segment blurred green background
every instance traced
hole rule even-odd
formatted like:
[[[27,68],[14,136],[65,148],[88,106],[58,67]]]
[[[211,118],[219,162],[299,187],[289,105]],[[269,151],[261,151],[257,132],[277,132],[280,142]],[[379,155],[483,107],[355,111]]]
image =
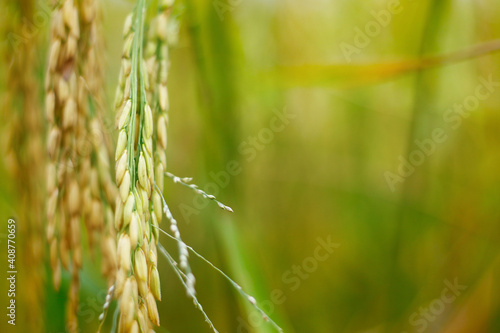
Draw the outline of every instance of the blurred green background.
[[[169,171],[179,176],[192,176],[200,188],[205,188],[235,210],[231,215],[210,202],[198,201],[190,190],[166,180],[166,200],[178,219],[184,240],[242,285],[286,332],[500,332],[499,278],[500,166],[500,55],[500,2],[491,0],[371,1],[224,0],[192,1],[177,1],[175,12],[179,25],[179,44],[172,49],[168,88],[171,102],[168,157]],[[200,260],[191,258],[200,301],[220,332],[274,332],[272,326],[264,322],[221,276]],[[164,299],[159,304],[162,327],[157,332],[210,332],[163,257],[158,259]],[[106,46],[107,95],[111,104],[120,66],[122,21],[134,6],[132,1],[102,0]],[[83,332],[94,332],[106,284],[99,274],[99,263],[88,260],[82,276],[80,323]],[[68,275],[59,294],[53,291],[47,271],[44,332],[64,332],[64,306]],[[24,209],[15,199],[16,187],[7,176],[1,182],[2,220]],[[47,27],[40,32],[40,67],[46,63]],[[160,242],[175,254],[175,243],[164,237]],[[430,141],[437,129],[447,139]],[[29,313],[30,304],[23,304],[17,310]],[[329,242],[335,243],[330,250],[317,247]],[[282,126],[274,118],[288,114]],[[109,106],[108,122],[115,117]],[[6,327],[4,314],[0,327]],[[484,80],[494,82],[485,87]]]

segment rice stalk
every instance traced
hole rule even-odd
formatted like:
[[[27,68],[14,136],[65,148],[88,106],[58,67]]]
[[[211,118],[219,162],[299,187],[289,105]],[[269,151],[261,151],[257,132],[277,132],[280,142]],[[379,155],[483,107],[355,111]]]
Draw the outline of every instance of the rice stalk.
[[[96,241],[100,240],[102,259],[102,273],[108,280],[108,286],[113,285],[116,267],[116,246],[114,224],[114,216],[115,200],[117,193],[117,188],[111,177],[110,155],[112,150],[107,131],[105,130],[101,114],[104,109],[103,82],[102,56],[99,51],[104,48],[101,36],[100,13],[96,0],[84,0],[81,4],[82,18],[81,22],[82,40],[79,50],[81,57],[81,71],[79,99],[80,113],[85,124],[84,133],[89,138],[91,150],[84,158],[80,176],[83,189],[83,202],[84,218],[88,235],[90,249],[92,250]]]
[[[154,114],[156,127],[154,133],[155,158],[154,162],[155,184],[151,214],[153,218],[152,230],[155,234],[157,241],[159,237],[159,222],[161,221],[163,212],[170,223],[170,229],[177,240],[179,256],[179,265],[186,278],[186,291],[196,304],[195,277],[191,270],[188,259],[189,255],[186,244],[182,241],[176,220],[172,215],[162,195],[164,187],[164,176],[167,166],[166,154],[169,101],[167,84],[169,65],[169,47],[176,44],[177,38],[177,28],[176,21],[171,18],[174,0],[161,0],[158,5],[158,10],[150,25],[145,53],[146,63],[150,89],[149,96],[153,98]]]
[[[189,179],[182,179],[166,172],[167,164],[166,157],[168,112],[169,106],[167,84],[169,61],[169,46],[176,41],[176,25],[169,22],[173,1],[160,1],[157,14],[150,23],[144,52],[142,46],[145,23],[143,16],[144,1],[140,0],[133,14],[128,16],[124,25],[124,49],[115,105],[117,109],[116,125],[119,131],[116,153],[116,182],[120,189],[115,216],[115,226],[119,236],[117,248],[119,269],[117,273],[116,290],[120,311],[118,326],[119,332],[132,331],[139,327],[144,332],[153,325],[159,326],[159,318],[155,300],[161,300],[160,285],[157,264],[157,245],[185,287],[187,294],[204,315],[211,328],[218,332],[204,311],[196,296],[195,277],[190,267],[188,247],[182,240],[177,221],[173,216],[163,196],[165,174],[176,182],[188,187],[208,199],[216,202],[221,208],[232,212],[231,208],[221,203],[212,195],[206,193],[193,184],[188,184]],[[179,264],[174,259],[158,242],[162,212],[170,223],[171,237],[177,241],[179,256]],[[247,296],[248,300],[258,309],[253,298],[240,291]],[[267,320],[269,318],[259,309]],[[154,114],[149,106],[153,106]],[[154,153],[154,165],[152,158]]]
[[[36,50],[39,45],[39,40],[37,36],[33,36],[30,40],[6,45],[5,52],[5,63],[9,64],[6,79],[5,94],[2,94],[6,136],[1,141],[6,144],[5,159],[8,169],[15,182],[19,197],[20,206],[16,208],[16,217],[18,221],[20,249],[19,261],[24,274],[19,275],[19,284],[23,286],[19,293],[23,303],[31,305],[30,318],[22,312],[19,322],[21,329],[34,332],[43,330],[42,311],[42,302],[44,298],[44,283],[43,272],[44,246],[40,236],[43,232],[43,226],[40,217],[43,212],[43,194],[40,189],[43,185],[43,166],[45,162],[44,150],[42,145],[43,129],[41,113],[39,90],[39,84],[36,74],[38,67]],[[13,2],[4,7],[4,27],[10,35],[23,37],[24,18],[33,16],[36,4],[35,0],[27,0],[22,2]]]
[[[124,44],[120,74],[115,103],[117,110],[116,124],[119,131],[115,157],[116,163],[115,171],[116,183],[119,189],[115,213],[115,227],[118,234],[117,254],[118,260],[118,269],[116,277],[116,293],[119,303],[118,331],[122,332],[137,331],[148,331],[154,326],[160,325],[156,301],[161,299],[159,276],[157,269],[157,254],[156,246],[158,235],[150,225],[159,223],[152,210],[152,193],[155,182],[153,167],[153,122],[152,111],[147,99],[146,88],[146,74],[143,59],[142,47],[144,30],[144,0],[139,0],[133,13],[127,17],[124,26]]]
[[[109,157],[110,149],[99,113],[103,100],[101,93],[103,84],[98,49],[101,49],[98,22],[98,8],[96,0],[85,0],[78,2],[71,0],[57,2],[53,10],[50,49],[45,87],[46,91],[46,116],[49,123],[49,133],[47,145],[49,160],[47,171],[47,237],[50,248],[50,259],[54,284],[57,290],[61,282],[61,266],[71,272],[71,279],[66,319],[68,331],[73,332],[78,330],[77,313],[79,301],[79,270],[82,266],[81,225],[82,217],[85,224],[91,248],[102,233],[103,270],[111,285],[115,274],[116,259],[113,224],[113,201],[116,195],[116,189],[111,179]]]
[[[76,129],[78,117],[77,110],[77,68],[76,64],[77,46],[80,35],[80,29],[78,21],[78,10],[73,0],[65,0],[53,8],[50,49],[45,87],[46,92],[45,109],[46,115],[49,125],[47,148],[49,160],[47,170],[47,190],[48,194],[47,211],[47,237],[50,248],[50,261],[53,273],[53,281],[57,290],[60,286],[61,280],[61,263],[67,270],[70,265],[70,252],[73,260],[72,294],[76,297],[78,288],[78,279],[77,270],[81,264],[80,232],[79,225],[80,199],[80,191],[74,170],[75,152],[74,146]]]

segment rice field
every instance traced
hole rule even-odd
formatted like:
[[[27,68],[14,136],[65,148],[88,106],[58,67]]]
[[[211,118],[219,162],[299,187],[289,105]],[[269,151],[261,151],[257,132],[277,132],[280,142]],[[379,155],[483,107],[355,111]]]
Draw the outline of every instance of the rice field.
[[[500,259],[498,246],[500,214],[500,3],[492,0],[371,0],[367,1],[223,0],[7,0],[0,2],[0,97],[2,102],[0,184],[0,301],[3,311],[0,332],[58,332],[405,333],[483,333],[500,331]]]

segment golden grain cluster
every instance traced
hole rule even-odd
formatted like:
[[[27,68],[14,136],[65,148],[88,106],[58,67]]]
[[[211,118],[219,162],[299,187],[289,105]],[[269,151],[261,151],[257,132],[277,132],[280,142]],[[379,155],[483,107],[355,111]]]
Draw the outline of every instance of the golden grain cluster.
[[[47,168],[47,237],[50,249],[50,261],[53,272],[54,285],[59,288],[61,280],[61,267],[70,271],[72,276],[69,294],[67,317],[69,331],[76,331],[79,287],[79,271],[82,266],[82,225],[86,226],[87,235],[92,249],[97,236],[102,235],[104,271],[112,284],[116,263],[114,233],[112,227],[114,198],[117,192],[110,175],[109,146],[99,113],[102,103],[100,92],[102,88],[97,50],[99,41],[98,30],[98,9],[96,1],[88,0],[77,2],[73,0],[63,0],[55,6],[52,17],[50,47],[45,86],[45,111],[49,126],[47,148],[49,160]]]
[[[120,331],[148,331],[153,325],[159,326],[159,316],[155,300],[162,300],[157,262],[157,244],[159,236],[158,228],[162,215],[162,201],[158,191],[162,191],[166,158],[165,154],[166,144],[167,109],[166,76],[167,64],[163,67],[157,65],[160,59],[156,52],[157,43],[152,44],[155,49],[148,55],[149,45],[143,52],[144,18],[143,6],[138,6],[134,14],[128,16],[124,25],[124,44],[120,74],[115,103],[117,109],[116,126],[119,131],[115,156],[116,162],[115,172],[119,193],[116,205],[115,226],[118,233],[117,253],[118,257],[118,269],[116,283],[116,292],[120,306],[120,316],[119,325]],[[165,36],[158,32],[156,24],[150,23],[149,40],[160,39]],[[166,19],[171,2],[161,1],[159,17]],[[164,80],[158,85],[156,81],[156,68],[164,68]],[[161,112],[154,118],[151,105],[157,105]],[[149,55],[149,63],[144,59]]]

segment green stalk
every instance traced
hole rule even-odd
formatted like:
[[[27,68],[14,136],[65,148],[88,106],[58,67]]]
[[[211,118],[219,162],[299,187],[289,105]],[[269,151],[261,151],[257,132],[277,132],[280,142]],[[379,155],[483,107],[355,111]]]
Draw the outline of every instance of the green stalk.
[[[140,120],[138,142],[138,148],[142,145],[142,135],[144,123],[144,110],[146,102],[146,93],[144,80],[143,63],[143,44],[144,24],[142,21],[143,16],[142,9],[141,10],[140,17],[141,23],[139,27],[139,45],[138,49],[139,54],[137,60],[139,72],[139,85],[141,95],[139,100],[140,106],[139,113],[140,111]],[[138,149],[135,157],[138,158],[140,154],[140,149]]]
[[[129,124],[128,145],[128,168],[131,173],[131,189],[135,190],[136,176],[135,159],[136,161],[134,142],[135,144],[135,121],[138,105],[138,97],[137,90],[139,78],[138,79],[138,62],[140,62],[142,58],[142,52],[141,54],[142,47],[143,15],[142,15],[144,4],[144,0],[138,0],[138,3],[135,12],[134,39],[132,47],[132,55],[131,84],[132,107]],[[142,120],[142,110],[141,112],[141,122]],[[142,75],[142,69],[139,73]]]

